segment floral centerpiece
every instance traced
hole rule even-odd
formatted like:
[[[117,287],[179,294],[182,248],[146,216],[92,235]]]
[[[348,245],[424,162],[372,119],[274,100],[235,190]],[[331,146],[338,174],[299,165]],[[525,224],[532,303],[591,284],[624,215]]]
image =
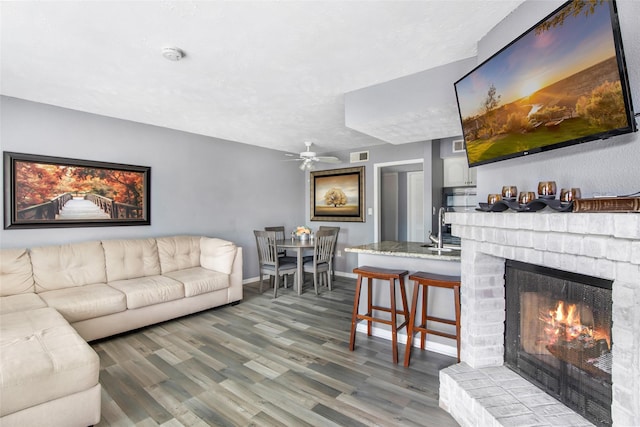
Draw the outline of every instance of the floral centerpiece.
[[[300,240],[304,240],[308,239],[311,233],[311,229],[309,227],[303,226],[297,226],[294,231],[295,236]]]

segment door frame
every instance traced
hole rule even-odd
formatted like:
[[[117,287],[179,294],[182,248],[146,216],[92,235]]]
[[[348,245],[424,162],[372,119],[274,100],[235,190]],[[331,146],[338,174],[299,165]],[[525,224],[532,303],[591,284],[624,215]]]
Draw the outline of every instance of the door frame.
[[[419,163],[423,164],[423,172],[424,170],[424,158],[418,158],[416,159],[412,159],[381,163],[376,163],[373,165],[374,169],[374,219],[374,242],[378,242],[381,234],[380,213],[380,201],[381,197],[380,193],[381,185],[380,181],[381,177],[382,168],[386,167],[404,165],[415,164]]]
[[[424,170],[418,171],[407,172],[407,240],[412,241],[421,241],[425,238],[424,203]],[[414,212],[416,205],[419,205],[420,211],[422,214],[422,218],[418,221],[423,232],[419,233],[420,238],[412,239],[412,235],[415,231],[419,231],[421,229],[415,230],[414,227],[415,223],[412,221]],[[412,181],[412,177],[419,175],[421,179],[422,194],[421,195],[419,204],[415,203],[413,188]],[[420,180],[413,180],[413,181],[418,182]]]

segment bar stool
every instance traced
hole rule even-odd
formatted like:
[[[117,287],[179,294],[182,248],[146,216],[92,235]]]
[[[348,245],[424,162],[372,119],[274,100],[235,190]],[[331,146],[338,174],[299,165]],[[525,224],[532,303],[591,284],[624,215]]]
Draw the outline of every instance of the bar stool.
[[[356,325],[358,320],[367,320],[367,334],[371,337],[372,327],[372,322],[378,322],[392,326],[392,338],[393,362],[398,364],[397,331],[407,325],[409,320],[408,318],[409,314],[404,281],[404,277],[409,273],[405,270],[396,270],[366,266],[359,266],[352,271],[358,275],[357,281],[352,319],[350,341],[350,349],[352,352],[355,348]],[[387,280],[390,288],[390,307],[385,307],[372,304],[372,279]],[[366,279],[368,292],[367,299],[367,311],[364,315],[359,313],[359,302],[361,291],[362,278]],[[401,294],[402,305],[403,310],[396,310],[396,302],[395,281],[398,280]],[[391,320],[387,320],[373,315],[374,310],[386,312],[391,314]],[[397,326],[397,315],[404,315],[404,321],[401,325]]]
[[[414,280],[414,288],[409,322],[407,336],[407,343],[404,366],[409,366],[410,356],[414,332],[421,332],[421,349],[424,350],[425,344],[426,334],[432,334],[448,338],[455,339],[457,344],[457,359],[460,363],[460,286],[461,284],[459,276],[449,276],[423,272],[417,272],[409,276],[409,280]],[[454,293],[455,320],[451,320],[429,315],[428,312],[428,292],[430,286],[435,287],[452,289]],[[456,329],[455,334],[446,333],[432,329],[427,327],[427,321],[449,324],[450,325],[455,325]],[[419,325],[415,326],[415,320],[418,303],[419,290],[422,288],[423,293],[422,296],[422,308],[421,321]]]

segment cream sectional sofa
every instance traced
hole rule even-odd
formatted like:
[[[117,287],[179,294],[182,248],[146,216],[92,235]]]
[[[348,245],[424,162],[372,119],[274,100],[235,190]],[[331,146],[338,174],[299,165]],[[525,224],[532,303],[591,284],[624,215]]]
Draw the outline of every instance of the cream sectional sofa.
[[[31,249],[5,249],[0,252],[0,423],[3,427],[35,425],[60,426],[86,426],[96,424],[100,419],[99,358],[86,342],[225,304],[242,300],[242,249],[225,240],[195,236],[174,236],[143,239],[94,241],[58,246],[39,247]]]

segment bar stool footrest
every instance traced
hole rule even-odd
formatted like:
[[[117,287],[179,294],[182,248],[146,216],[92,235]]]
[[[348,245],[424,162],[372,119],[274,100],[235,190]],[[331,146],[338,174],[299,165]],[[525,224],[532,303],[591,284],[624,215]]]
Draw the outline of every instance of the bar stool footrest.
[[[374,317],[360,314],[356,316],[356,320],[362,320],[385,324],[388,325],[393,326],[393,321],[391,320],[387,320]],[[396,331],[397,331],[408,325],[408,319],[406,319],[403,323],[397,326],[396,327]]]
[[[371,309],[389,313],[392,313],[392,310],[390,308],[377,306],[372,306]],[[396,309],[396,315],[401,315],[407,317],[410,313],[406,311],[400,309]]]
[[[455,325],[457,324],[455,320],[447,319],[442,318],[433,316],[426,316],[426,320],[431,321],[448,324],[451,325]]]
[[[419,332],[423,332],[427,334],[429,334],[441,336],[446,338],[455,339],[457,340],[457,335],[427,328],[423,326],[425,325],[419,325],[421,326],[416,326],[412,329],[414,333]]]

